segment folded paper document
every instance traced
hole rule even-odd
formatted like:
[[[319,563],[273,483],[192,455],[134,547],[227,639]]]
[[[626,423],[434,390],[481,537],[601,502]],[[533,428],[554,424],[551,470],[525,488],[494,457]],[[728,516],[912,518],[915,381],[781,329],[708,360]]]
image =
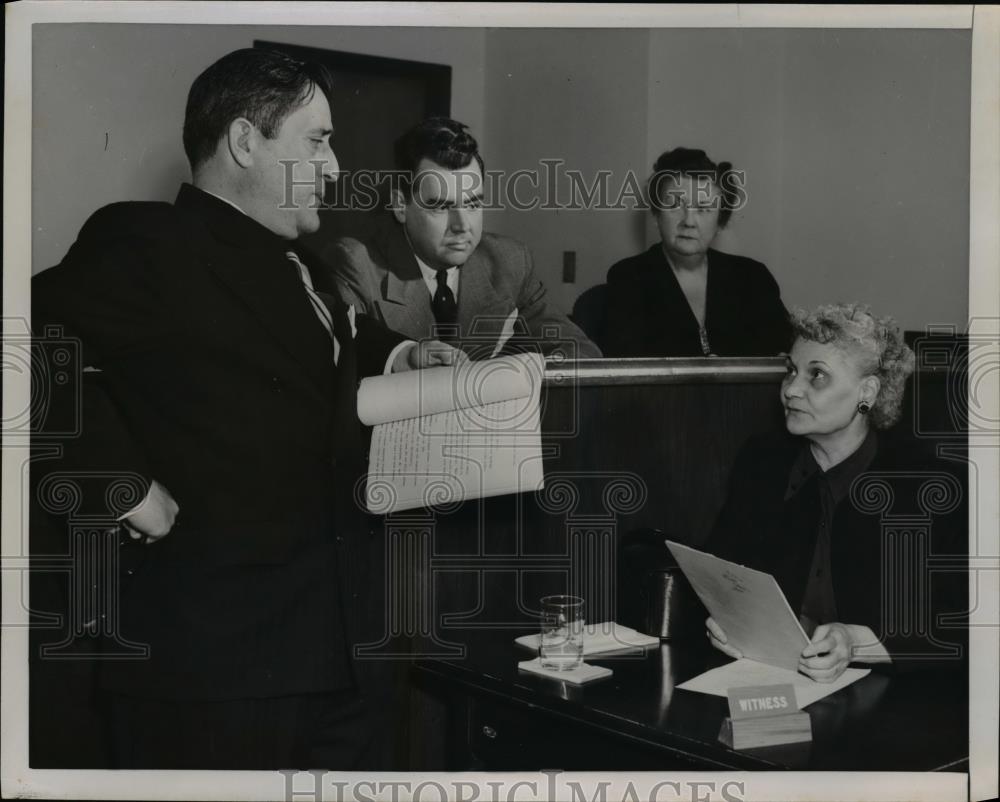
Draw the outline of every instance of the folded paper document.
[[[729,643],[749,659],[796,671],[801,652],[808,645],[809,640],[773,576],[667,540],[667,545],[695,591],[711,615],[726,634]]]
[[[583,653],[587,656],[624,650],[632,650],[658,645],[660,642],[658,638],[643,634],[615,622],[603,622],[584,626]],[[540,635],[536,633],[515,638],[515,643],[537,651],[540,644]]]
[[[362,422],[373,427],[365,501],[369,512],[380,514],[421,507],[452,504],[466,499],[541,490],[544,483],[540,427],[540,395],[545,363],[540,354],[520,354],[488,360],[465,362],[456,367],[441,367],[363,379],[358,391],[358,414]]]
[[[709,613],[726,634],[728,642],[745,655],[742,659],[707,672],[676,687],[683,689],[724,696],[730,688],[785,683],[794,684],[800,708],[854,682],[870,673],[867,669],[848,669],[834,683],[820,683],[797,672],[800,654],[810,642],[773,576],[667,540],[666,544]]]
[[[709,671],[676,686],[677,688],[725,697],[731,688],[771,685],[786,683],[794,686],[797,703],[800,709],[857,681],[870,673],[869,669],[848,668],[836,681],[829,683],[820,683],[800,673],[743,658]]]

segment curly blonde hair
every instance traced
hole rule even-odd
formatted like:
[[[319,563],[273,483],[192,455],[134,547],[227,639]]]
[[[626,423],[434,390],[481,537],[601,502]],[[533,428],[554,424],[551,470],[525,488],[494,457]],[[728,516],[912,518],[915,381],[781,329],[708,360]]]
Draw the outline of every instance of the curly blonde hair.
[[[875,317],[866,305],[841,303],[821,306],[813,310],[795,309],[790,317],[794,337],[824,344],[831,344],[845,352],[858,358],[862,375],[874,375],[880,380],[880,390],[869,415],[871,423],[876,429],[887,429],[900,419],[906,379],[914,370],[915,359],[913,351],[905,344],[901,330],[892,317]]]

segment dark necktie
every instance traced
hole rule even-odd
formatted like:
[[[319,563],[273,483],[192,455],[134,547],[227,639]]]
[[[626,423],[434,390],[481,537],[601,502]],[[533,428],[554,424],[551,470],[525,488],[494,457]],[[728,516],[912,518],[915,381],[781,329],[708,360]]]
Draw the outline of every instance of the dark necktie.
[[[457,319],[457,305],[454,294],[447,283],[447,269],[439,269],[436,273],[436,281],[437,287],[432,297],[432,310],[438,327],[445,327],[453,333]]]

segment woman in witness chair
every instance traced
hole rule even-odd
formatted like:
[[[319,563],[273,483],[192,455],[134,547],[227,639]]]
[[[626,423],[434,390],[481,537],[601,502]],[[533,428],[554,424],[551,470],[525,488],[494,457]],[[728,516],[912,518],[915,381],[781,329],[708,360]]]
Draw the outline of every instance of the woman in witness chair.
[[[942,665],[956,664],[946,645],[961,640],[961,632],[936,629],[939,621],[926,603],[931,597],[939,611],[966,609],[937,582],[930,588],[902,559],[894,558],[882,533],[882,515],[891,503],[893,515],[919,504],[927,516],[929,493],[915,489],[920,482],[937,482],[932,513],[958,515],[934,520],[925,554],[964,554],[961,484],[886,432],[900,417],[906,379],[913,371],[914,355],[891,318],[877,318],[861,305],[832,305],[792,315],[794,339],[781,389],[787,432],[751,440],[741,452],[732,471],[729,494],[706,549],[719,556],[773,574],[811,640],[800,656],[799,671],[820,682],[833,682],[851,662],[915,662],[916,657]],[[714,619],[706,621],[710,643],[730,656],[741,657]],[[867,471],[880,483],[867,492],[852,483]],[[895,608],[893,618],[883,614],[885,601]],[[959,581],[952,594],[962,595]]]
[[[604,307],[588,334],[595,337],[605,356],[638,357],[731,356],[774,356],[789,346],[788,316],[775,280],[764,264],[748,258],[725,253],[711,248],[719,231],[727,224],[741,196],[740,176],[728,162],[714,163],[702,150],[678,148],[663,153],[657,160],[647,186],[648,201],[662,241],[642,253],[616,263],[608,272]]]

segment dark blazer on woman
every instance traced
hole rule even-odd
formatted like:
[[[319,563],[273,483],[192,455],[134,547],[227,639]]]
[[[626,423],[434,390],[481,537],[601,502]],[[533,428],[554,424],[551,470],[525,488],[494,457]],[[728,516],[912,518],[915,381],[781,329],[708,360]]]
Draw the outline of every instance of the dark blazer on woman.
[[[679,357],[702,356],[698,323],[664,254],[661,244],[657,243],[644,252],[616,263],[607,274],[606,311],[597,343],[606,357]],[[790,329],[787,312],[781,300],[778,285],[764,264],[748,258],[709,249],[706,307],[706,327],[712,354],[720,356],[770,356],[790,347]]]
[[[853,482],[849,493],[835,508],[831,536],[831,570],[838,622],[867,625],[879,636],[897,664],[955,666],[966,638],[961,612],[967,609],[967,499],[959,464],[933,460],[891,434],[881,433],[872,462]],[[789,492],[789,475],[807,440],[784,433],[753,437],[742,449],[731,472],[729,494],[705,549],[723,558],[773,574],[796,615],[801,608],[817,539],[820,515],[819,478],[815,473],[795,493]],[[958,622],[938,620],[943,613],[959,614]]]

